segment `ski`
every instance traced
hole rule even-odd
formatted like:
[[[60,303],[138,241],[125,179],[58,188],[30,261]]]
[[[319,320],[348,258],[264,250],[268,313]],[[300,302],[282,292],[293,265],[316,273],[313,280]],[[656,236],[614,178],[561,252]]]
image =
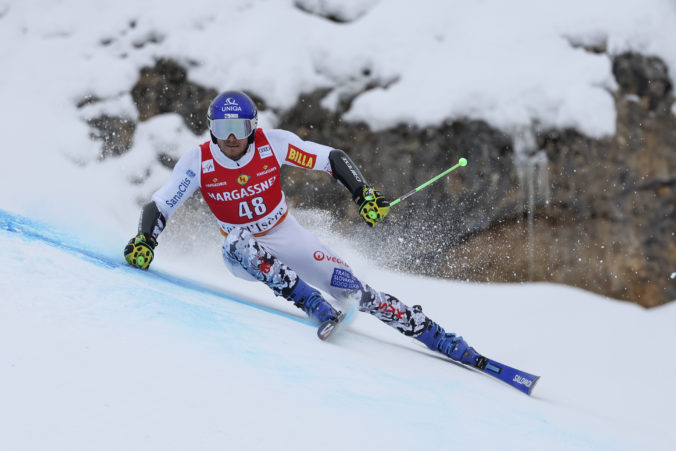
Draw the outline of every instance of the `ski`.
[[[336,328],[345,318],[346,314],[338,310],[338,317],[334,319],[330,319],[322,323],[319,327],[317,331],[318,338],[322,340],[326,340],[333,332]]]
[[[533,389],[540,376],[536,376],[487,358],[482,355],[473,367],[484,373],[496,378],[501,381],[515,388],[528,395],[531,395]]]

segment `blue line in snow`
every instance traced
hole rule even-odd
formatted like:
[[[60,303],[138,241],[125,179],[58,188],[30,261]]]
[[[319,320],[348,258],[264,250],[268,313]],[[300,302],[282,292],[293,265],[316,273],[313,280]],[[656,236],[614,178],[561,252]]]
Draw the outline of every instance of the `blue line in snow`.
[[[120,269],[139,272],[143,275],[157,278],[187,288],[241,304],[296,321],[306,325],[317,327],[308,320],[301,318],[257,304],[233,297],[195,281],[154,270],[142,271],[131,267],[121,258],[114,258],[89,249],[84,243],[79,242],[76,238],[60,232],[45,224],[35,220],[0,209],[0,230],[11,232],[29,240],[40,241],[73,254],[98,265],[112,269]]]

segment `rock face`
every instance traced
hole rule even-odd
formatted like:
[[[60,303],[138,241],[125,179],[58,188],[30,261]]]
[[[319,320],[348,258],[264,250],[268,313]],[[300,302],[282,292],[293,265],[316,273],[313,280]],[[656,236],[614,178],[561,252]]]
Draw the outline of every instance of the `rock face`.
[[[158,114],[173,112],[181,115],[186,125],[193,133],[198,134],[204,132],[207,128],[206,112],[211,101],[218,93],[215,89],[202,87],[188,80],[187,75],[187,70],[172,60],[162,59],[153,67],[142,68],[140,78],[131,91],[133,100],[138,108],[140,121],[146,120]]]
[[[650,114],[648,108],[649,100],[636,102],[618,94],[616,102],[618,109],[617,134],[610,139],[598,141],[587,138],[572,130],[543,133],[537,139],[547,155],[546,169],[549,183],[549,202],[536,201],[534,210],[523,209],[516,217],[504,220],[480,234],[473,236],[452,252],[461,255],[477,280],[485,270],[492,280],[514,281],[527,280],[552,281],[576,286],[617,298],[634,301],[646,306],[653,306],[676,299],[676,288],[670,274],[676,260],[676,133],[676,122],[672,114]]]
[[[674,100],[666,66],[658,58],[629,53],[614,57],[613,71],[620,89],[613,94],[617,109],[617,133],[603,140],[592,139],[572,130],[531,130],[532,148],[516,153],[514,138],[481,121],[458,120],[422,130],[402,125],[375,134],[364,124],[342,122],[341,111],[329,112],[318,106],[326,91],[304,94],[293,109],[278,113],[281,127],[292,131],[303,138],[346,150],[361,168],[371,183],[394,199],[466,157],[470,163],[393,208],[388,220],[371,231],[360,221],[346,191],[322,173],[286,168],[285,190],[291,205],[332,210],[341,229],[384,265],[428,275],[490,282],[547,281],[568,284],[649,307],[676,300],[676,225],[676,118],[670,109]],[[204,114],[216,91],[188,83],[185,70],[166,60],[144,70],[133,92],[142,120],[169,110],[181,113],[192,131],[200,133],[206,129]]]
[[[110,156],[117,156],[123,154],[131,148],[136,127],[136,123],[129,118],[105,115],[100,116],[89,120],[89,124],[92,128],[91,137],[93,139],[102,141],[101,151],[99,157],[103,159]]]

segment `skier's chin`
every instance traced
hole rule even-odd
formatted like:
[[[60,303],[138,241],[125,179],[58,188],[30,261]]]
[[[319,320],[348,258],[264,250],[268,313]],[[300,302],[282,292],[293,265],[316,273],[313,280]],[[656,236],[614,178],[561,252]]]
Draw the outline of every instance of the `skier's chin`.
[[[237,160],[243,156],[245,152],[246,148],[239,145],[229,145],[225,144],[220,146],[219,145],[220,150],[229,158],[233,160]]]

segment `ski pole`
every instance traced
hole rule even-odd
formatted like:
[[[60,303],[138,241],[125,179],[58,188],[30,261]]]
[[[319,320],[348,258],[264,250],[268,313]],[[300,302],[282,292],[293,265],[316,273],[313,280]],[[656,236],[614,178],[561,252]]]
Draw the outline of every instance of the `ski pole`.
[[[389,203],[390,207],[395,205],[401,201],[426,187],[437,180],[442,177],[461,166],[466,166],[468,161],[464,158],[460,158],[457,164],[451,167],[440,174],[431,179],[414,189],[402,196]]]

